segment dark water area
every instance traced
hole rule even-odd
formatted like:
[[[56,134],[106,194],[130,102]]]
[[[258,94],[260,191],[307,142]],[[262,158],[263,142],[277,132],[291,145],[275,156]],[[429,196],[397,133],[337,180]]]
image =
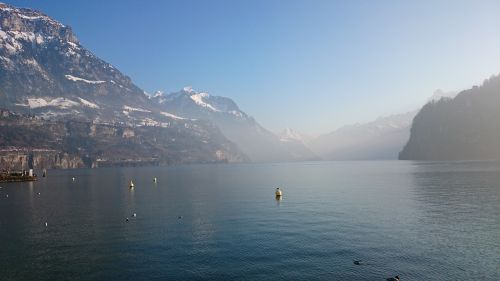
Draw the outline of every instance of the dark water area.
[[[372,161],[368,162],[320,162],[273,164],[213,165],[136,168],[113,168],[49,171],[48,177],[34,182],[0,184],[0,280],[381,280],[398,274],[402,280],[500,280],[500,162],[451,162]],[[284,193],[282,200],[275,200],[274,187],[281,187]],[[136,184],[133,190],[128,187],[130,179]],[[352,260],[362,260],[361,265],[354,265]]]

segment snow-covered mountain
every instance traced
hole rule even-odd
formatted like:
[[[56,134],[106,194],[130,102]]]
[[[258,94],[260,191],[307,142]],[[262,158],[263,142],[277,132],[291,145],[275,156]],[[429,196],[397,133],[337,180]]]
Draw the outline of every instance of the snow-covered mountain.
[[[102,60],[81,45],[70,27],[63,24],[36,10],[15,7],[5,4],[0,4],[0,107],[23,113],[33,114],[47,118],[76,118],[86,120],[95,120],[103,122],[118,122],[135,124],[155,121],[159,123],[172,120],[161,112],[140,88],[133,84],[131,80],[110,64]]]
[[[386,159],[397,159],[400,150],[408,140],[410,133],[410,127],[413,119],[417,113],[417,111],[377,118],[375,121],[363,124],[348,125],[343,127],[328,134],[320,136],[308,143],[309,147],[318,155],[326,160],[363,160]]]
[[[254,119],[241,110],[235,102],[229,98],[211,95],[205,92],[196,91],[189,87],[185,87],[181,91],[169,94],[158,92],[153,95],[151,99],[160,105],[161,109],[183,118],[209,120],[217,125],[225,136],[239,147],[241,151],[247,155],[252,161],[259,162],[286,161],[296,161],[316,159],[317,157],[301,142],[295,143],[283,142],[280,137],[264,128]]]
[[[291,128],[287,128],[278,133],[278,137],[279,136],[281,141],[285,142],[296,141],[306,144],[313,138],[310,136],[297,131]]]
[[[51,148],[66,148],[79,154],[94,157],[103,156],[92,144],[105,138],[97,139],[98,135],[93,131],[94,125],[111,126],[110,130],[118,137],[107,139],[110,143],[102,142],[102,147],[108,146],[110,155],[121,161],[120,155],[143,158],[156,155],[161,163],[223,161],[239,161],[246,159],[227,138],[222,135],[219,129],[209,122],[182,118],[164,110],[143,91],[133,83],[131,79],[110,64],[102,60],[81,45],[71,28],[36,10],[14,7],[0,2],[0,108],[12,112],[33,116],[45,121],[35,122],[21,121],[28,119],[20,118],[17,125],[15,117],[7,120],[8,124],[26,132],[34,132],[33,126],[44,126],[47,119],[51,122],[79,122],[89,125],[79,126],[83,131],[74,132],[67,130],[68,138],[57,138],[57,144],[52,143]],[[72,133],[81,138],[86,135],[90,140],[84,144],[71,138]],[[124,154],[118,151],[123,148],[140,149],[141,152]],[[33,143],[16,140],[15,145],[31,147]],[[7,146],[11,145],[6,137],[0,145]],[[118,144],[120,139],[127,139],[122,148]],[[136,133],[119,134],[118,132],[131,130]],[[70,144],[60,143],[66,139],[71,140]],[[28,141],[28,135],[23,138]],[[187,140],[179,143],[180,139]],[[41,146],[48,145],[40,142]]]
[[[224,116],[231,118],[242,120],[250,119],[244,112],[242,112],[234,101],[225,97],[213,96],[205,92],[198,92],[192,89],[192,87],[188,86],[177,92],[168,94],[161,91],[158,91],[149,98],[159,105],[163,109],[171,112],[183,118],[200,119],[210,119],[216,116]]]

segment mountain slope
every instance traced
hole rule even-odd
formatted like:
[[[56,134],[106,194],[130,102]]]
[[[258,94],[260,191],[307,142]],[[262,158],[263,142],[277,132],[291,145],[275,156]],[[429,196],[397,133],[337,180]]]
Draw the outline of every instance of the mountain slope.
[[[247,155],[252,161],[259,162],[296,161],[318,159],[306,146],[301,143],[291,143],[281,141],[279,137],[264,128],[251,117],[239,109],[236,103],[230,99],[225,97],[213,96],[203,92],[198,92],[189,87],[186,87],[178,92],[170,94],[166,94],[159,92],[151,98],[160,105],[162,109],[184,118],[210,120],[218,126],[226,137],[237,145],[241,151]]]
[[[388,159],[397,159],[400,150],[409,138],[411,121],[417,112],[408,112],[408,113],[379,118],[370,123],[345,126],[333,132],[319,137],[308,143],[309,147],[318,155],[326,160],[365,160]]]
[[[91,143],[99,143],[98,147],[107,149],[108,157],[124,163],[159,155],[161,163],[228,161],[242,161],[247,159],[212,123],[201,120],[183,119],[164,111],[125,75],[108,63],[100,59],[82,46],[70,28],[35,10],[15,7],[0,3],[0,108],[20,114],[6,114],[12,117],[3,122],[1,147],[14,146],[32,148],[47,146],[46,142],[58,144],[53,147],[63,153],[72,153],[72,157],[93,157],[92,162],[103,155]],[[32,142],[41,131],[36,129],[45,126],[52,128],[54,122],[60,125],[54,132],[63,132],[58,139],[42,138],[36,143]],[[111,126],[110,132],[135,131],[132,135],[116,133],[113,137],[100,139],[89,130],[94,126]],[[125,142],[134,144],[126,146],[131,150],[124,154],[119,144]],[[66,142],[75,138],[80,138],[89,140],[82,143],[75,141]],[[70,130],[74,127],[60,124],[86,124],[77,126],[78,130]],[[18,136],[17,131],[23,131],[28,136]],[[37,118],[31,120],[22,114],[28,114]],[[155,139],[154,145],[148,138]]]
[[[399,159],[408,160],[467,160],[500,159],[500,76],[495,76],[487,80],[483,84],[461,92],[453,99],[442,99],[426,104],[414,119],[411,129],[411,136],[408,142],[399,155]]]
[[[244,156],[240,154],[235,145],[227,141],[217,128],[210,124],[202,126],[181,121],[168,127],[146,126],[138,126],[132,127],[74,121],[50,121],[16,114],[0,110],[0,148],[20,148],[30,154],[36,151],[45,151],[49,150],[59,155],[59,158],[66,158],[78,164],[64,168],[109,166],[122,165],[161,165],[177,163],[237,162],[245,160]],[[45,168],[64,167],[49,159],[43,159],[39,161],[45,166],[34,166],[41,169]],[[0,155],[0,163],[2,159]]]
[[[110,64],[100,59],[82,46],[70,28],[52,19],[39,11],[0,4],[0,107],[23,113],[28,113],[50,118],[68,117],[111,122],[126,122],[137,123],[145,120],[147,115],[157,120],[167,120],[141,90],[126,76]]]

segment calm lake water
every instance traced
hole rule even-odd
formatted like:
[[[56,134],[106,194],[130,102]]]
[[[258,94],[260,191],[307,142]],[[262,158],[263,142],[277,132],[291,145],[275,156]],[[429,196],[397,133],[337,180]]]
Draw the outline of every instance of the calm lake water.
[[[402,280],[500,280],[500,162],[419,162],[375,161],[370,162],[322,162],[279,164],[206,165],[138,168],[113,168],[49,171],[48,178],[40,178],[38,182],[1,184],[0,195],[0,280],[381,280],[399,274]],[[274,198],[275,186],[281,186],[285,194],[280,202]],[[135,190],[128,189],[129,179],[134,179]],[[353,265],[353,259],[361,259],[364,265]]]

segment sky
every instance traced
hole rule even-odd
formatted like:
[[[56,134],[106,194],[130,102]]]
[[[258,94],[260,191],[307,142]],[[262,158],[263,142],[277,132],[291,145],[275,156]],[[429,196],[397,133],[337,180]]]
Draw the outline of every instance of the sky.
[[[73,29],[82,45],[132,78],[135,84],[150,93],[160,90],[172,93],[186,86],[215,95],[230,97],[245,111],[270,130],[277,131],[288,128],[315,135],[329,132],[346,124],[367,122],[382,116],[412,111],[422,106],[437,89],[448,91],[462,90],[478,84],[493,74],[500,74],[500,0],[465,1],[457,0],[414,1],[302,0],[192,0],[160,1],[104,0],[67,1],[22,0],[6,2],[15,6],[38,9]]]

